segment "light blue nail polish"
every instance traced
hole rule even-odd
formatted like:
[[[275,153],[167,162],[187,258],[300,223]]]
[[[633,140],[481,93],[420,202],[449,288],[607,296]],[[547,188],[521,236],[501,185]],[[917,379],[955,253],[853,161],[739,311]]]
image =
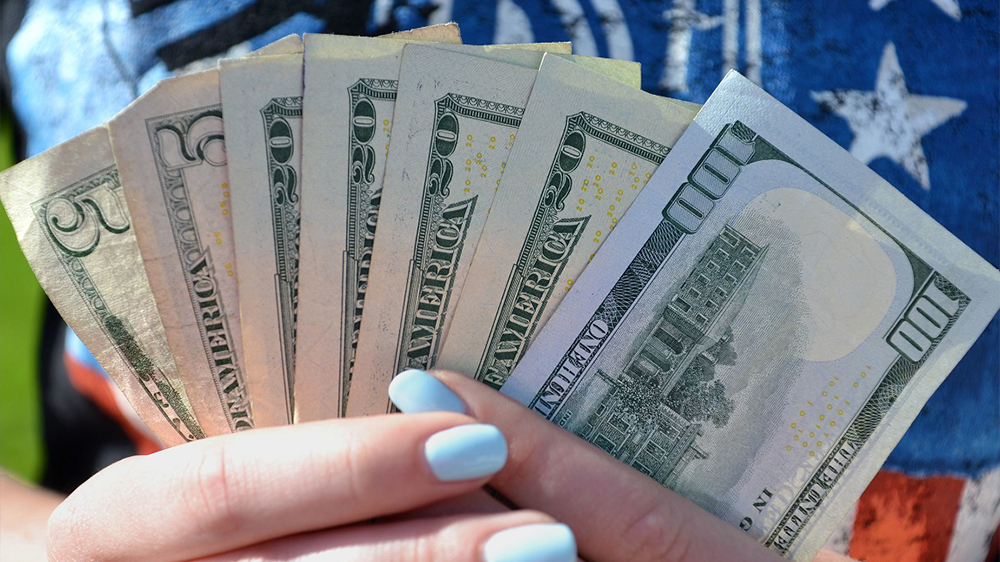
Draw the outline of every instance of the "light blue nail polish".
[[[389,387],[389,396],[396,408],[405,413],[443,412],[466,413],[466,407],[462,400],[442,382],[432,375],[421,370],[411,369],[401,373],[394,378]]]
[[[577,552],[575,539],[571,529],[563,524],[535,524],[510,528],[496,533],[484,545],[484,562],[577,562]]]
[[[443,430],[431,436],[425,444],[425,455],[432,471],[440,481],[455,481],[481,478],[494,474],[503,467],[507,459],[507,444],[505,438],[495,426],[484,424],[469,424]]]

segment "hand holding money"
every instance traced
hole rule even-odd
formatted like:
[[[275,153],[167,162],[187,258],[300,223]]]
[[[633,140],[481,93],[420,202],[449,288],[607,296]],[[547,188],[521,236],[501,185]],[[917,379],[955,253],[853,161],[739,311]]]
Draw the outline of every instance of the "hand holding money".
[[[877,470],[917,412],[997,311],[1000,273],[835,144],[739,75],[728,75],[704,107],[639,91],[636,64],[567,55],[568,45],[463,46],[453,25],[384,38],[290,37],[212,70],[162,81],[108,123],[0,174],[0,195],[30,264],[56,307],[104,366],[146,424],[173,450],[112,467],[71,499],[54,526],[97,507],[106,510],[81,523],[92,556],[143,549],[142,538],[157,532],[159,559],[338,549],[374,538],[457,537],[466,557],[502,528],[549,519],[538,514],[497,516],[504,506],[472,490],[487,482],[513,504],[542,511],[574,527],[583,553],[594,560],[772,558],[753,541],[796,560],[810,560]],[[511,441],[510,461],[452,484],[435,481],[423,445],[436,432],[474,423],[469,417],[379,417],[393,408],[428,410],[423,390],[392,374],[437,366],[458,369],[472,378],[445,373],[449,409],[496,427]],[[234,437],[231,432],[345,416],[375,416],[272,429]],[[137,502],[115,502],[119,480],[144,491]],[[351,523],[408,512],[368,528]],[[535,415],[476,382],[503,390]]]
[[[495,562],[529,559],[557,562],[577,560],[572,538],[575,533],[580,557],[588,561],[641,560],[679,562],[774,561],[779,559],[743,534],[680,497],[476,381],[452,372],[410,372],[396,385],[401,409],[423,411],[444,407],[461,408],[469,413],[433,412],[334,420],[210,438],[115,464],[88,481],[56,511],[49,529],[53,559],[150,560],[163,561],[309,558],[313,556],[347,560],[421,562],[456,560]],[[487,480],[495,491],[525,509],[513,510],[478,490]]]

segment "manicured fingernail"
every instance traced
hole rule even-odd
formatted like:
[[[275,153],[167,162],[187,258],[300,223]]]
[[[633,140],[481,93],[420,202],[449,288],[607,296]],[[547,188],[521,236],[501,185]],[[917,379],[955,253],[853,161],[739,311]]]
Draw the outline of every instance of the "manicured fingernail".
[[[466,413],[466,407],[462,400],[436,377],[422,370],[411,369],[398,374],[392,381],[389,387],[389,396],[396,408],[405,413],[443,412]]]
[[[495,534],[486,543],[484,549],[484,562],[577,562],[577,552],[575,539],[571,529],[563,524],[534,524],[506,529]]]
[[[484,424],[471,424],[454,427],[434,434],[426,442],[424,452],[432,471],[437,478],[443,481],[454,481],[476,479],[494,474],[505,465],[507,457],[507,444],[505,438],[495,426]]]

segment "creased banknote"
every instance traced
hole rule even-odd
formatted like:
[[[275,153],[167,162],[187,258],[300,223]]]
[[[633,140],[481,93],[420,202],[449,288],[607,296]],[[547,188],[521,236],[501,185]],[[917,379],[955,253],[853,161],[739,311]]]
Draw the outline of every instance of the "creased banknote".
[[[240,277],[240,291],[252,305],[241,306],[241,320],[246,326],[242,336],[246,343],[245,363],[256,423],[262,426],[286,424],[298,419],[296,395],[306,396],[305,409],[321,406],[320,416],[306,415],[305,419],[319,419],[334,414],[329,408],[322,408],[335,395],[316,392],[308,386],[296,394],[296,361],[300,330],[299,313],[306,313],[307,335],[311,333],[313,308],[299,309],[303,186],[307,184],[303,167],[304,126],[303,77],[303,54],[225,60],[220,63],[223,104],[230,116],[226,144],[230,152],[230,183],[236,189],[233,201],[238,263],[259,272],[268,271],[273,274]],[[427,37],[445,41],[460,41],[457,24],[444,24],[390,35],[386,37]],[[271,229],[261,229],[260,224],[269,224]],[[325,36],[336,43],[338,36]],[[376,40],[364,38],[365,44]],[[326,222],[324,217],[313,222]]]
[[[292,422],[296,323],[298,306],[299,236],[302,185],[301,174],[303,98],[302,93],[303,54],[293,54],[221,60],[219,66],[231,195],[232,222],[237,265],[249,274],[238,277],[243,348],[242,355],[256,426],[284,425]]]
[[[254,427],[243,370],[235,261],[226,152],[218,71],[211,70],[164,80],[108,122],[111,142],[145,267],[176,365],[191,399],[195,414],[206,434],[213,435]],[[301,50],[301,41],[287,38],[257,54],[286,50]]]
[[[784,556],[810,561],[848,508],[852,506],[929,396],[965,353],[998,309],[1000,273],[863,165],[743,77],[730,73],[694,120],[521,360],[501,391],[665,485],[671,487]]]
[[[306,147],[302,167],[302,184],[322,186],[305,190],[302,209],[301,250],[303,256],[298,293],[313,305],[299,311],[296,344],[296,421],[321,419],[344,414],[363,312],[395,102],[400,60],[405,42],[393,41],[400,33],[376,39],[370,38],[307,34],[303,142]],[[467,46],[437,43],[437,47],[529,67],[537,67],[544,52],[570,53],[570,43],[545,43],[487,46]],[[626,75],[635,70],[629,80],[638,80],[638,67],[633,63],[589,63],[606,65],[608,71]],[[432,28],[408,31],[407,42],[434,38],[458,41],[457,33],[450,37],[429,33]],[[331,280],[343,280],[342,291],[331,290]]]
[[[641,89],[641,65],[637,62],[606,58],[577,55],[561,55],[557,58],[562,58],[599,74],[636,89]],[[680,100],[672,100],[676,102]]]
[[[546,56],[542,63],[496,197],[467,276],[474,281],[465,285],[436,366],[463,372],[500,389],[535,334],[540,329],[602,243],[695,115],[695,111],[627,86],[559,58]]]
[[[302,216],[303,170],[303,54],[294,54],[225,60],[220,63],[222,98],[228,115],[227,146],[230,156],[230,183],[233,187],[234,228],[238,263],[254,271],[271,274],[239,277],[240,293],[248,296],[241,307],[241,321],[246,327],[242,335],[246,343],[244,360],[256,423],[262,426],[289,424],[296,418],[295,368],[298,337],[300,251]],[[403,33],[405,37],[427,36],[444,40],[459,40],[458,27],[452,23]],[[303,389],[305,395],[322,400],[322,396]],[[271,229],[260,229],[261,224],[269,224]]]
[[[25,255],[52,303],[120,388],[141,419],[168,447],[205,436],[194,415],[172,357],[141,259],[132,220],[125,203],[106,127],[98,127],[0,174],[0,196]]]
[[[366,308],[358,344],[355,372],[365,374],[353,380],[346,414],[353,415],[385,412],[388,408],[386,389],[392,375],[406,367],[426,367],[433,362],[452,297],[456,299],[494,196],[536,74],[535,69],[419,45],[407,45],[402,60],[394,119],[366,298],[378,306]]]
[[[437,43],[462,43],[460,30],[458,24],[454,22],[433,25],[385,34],[378,37],[380,39],[386,38],[407,41],[416,40]],[[324,36],[331,37],[337,37],[336,35],[324,34]]]
[[[363,308],[396,94],[400,60],[406,42],[383,38],[309,34],[305,35],[305,63],[308,70],[305,77],[302,183],[311,187],[303,192],[299,294],[311,304],[299,311],[296,343],[295,418],[299,422],[343,416]],[[458,33],[445,37],[434,27],[407,32],[408,41],[420,39],[458,41]]]

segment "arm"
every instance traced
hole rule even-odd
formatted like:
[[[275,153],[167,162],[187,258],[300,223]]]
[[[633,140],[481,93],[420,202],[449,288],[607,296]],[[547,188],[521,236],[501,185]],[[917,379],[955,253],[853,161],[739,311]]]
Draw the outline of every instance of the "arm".
[[[0,473],[0,541],[4,559],[17,560],[25,562],[43,562],[47,560],[45,540],[46,525],[50,515],[63,499],[59,494],[40,488],[25,484],[4,473]]]

